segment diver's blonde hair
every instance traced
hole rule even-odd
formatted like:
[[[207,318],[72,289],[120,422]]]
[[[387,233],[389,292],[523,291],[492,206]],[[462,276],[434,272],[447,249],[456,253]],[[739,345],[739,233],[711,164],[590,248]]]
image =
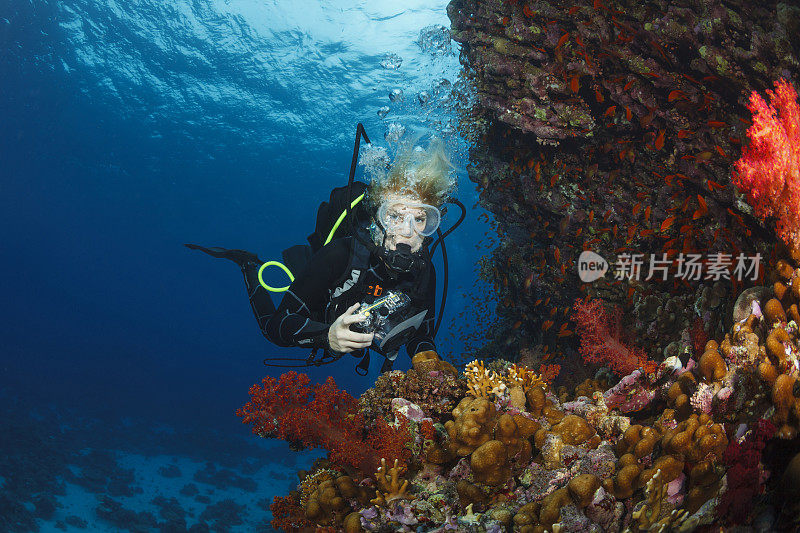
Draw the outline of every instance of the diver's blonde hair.
[[[385,175],[373,177],[368,187],[368,197],[375,208],[383,199],[392,195],[413,197],[422,203],[440,207],[455,189],[456,181],[452,174],[454,168],[445,152],[444,143],[439,139],[432,139],[427,149],[416,147],[414,141],[407,142],[399,147],[391,167]]]

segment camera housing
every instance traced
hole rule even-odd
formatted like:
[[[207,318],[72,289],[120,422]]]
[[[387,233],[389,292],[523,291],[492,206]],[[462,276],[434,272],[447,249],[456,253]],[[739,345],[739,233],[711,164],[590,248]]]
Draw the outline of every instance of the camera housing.
[[[362,302],[360,313],[364,316],[364,320],[351,325],[351,330],[363,333],[375,333],[371,348],[390,359],[394,359],[400,347],[408,342],[422,325],[424,319],[427,314],[427,310],[423,310],[412,315],[414,310],[411,306],[411,297],[399,291],[389,291],[385,296],[371,301]]]
[[[351,326],[351,330],[363,333],[375,333],[375,342],[378,342],[391,329],[392,325],[401,322],[403,318],[398,315],[410,305],[411,300],[407,295],[401,292],[389,291],[385,295],[372,302],[362,302],[358,312],[364,316],[364,321],[355,323]]]

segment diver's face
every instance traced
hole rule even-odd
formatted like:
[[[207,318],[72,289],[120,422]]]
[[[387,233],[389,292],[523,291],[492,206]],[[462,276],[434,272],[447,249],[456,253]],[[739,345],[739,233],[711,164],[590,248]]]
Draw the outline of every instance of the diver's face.
[[[385,243],[385,248],[388,250],[396,250],[397,244],[402,243],[409,245],[412,253],[419,251],[423,241],[423,237],[415,233],[409,236],[396,233],[390,233],[388,231]]]
[[[384,221],[386,233],[386,237],[384,246],[388,250],[396,250],[398,244],[406,244],[410,246],[412,253],[418,251],[421,247],[424,237],[418,232],[426,226],[426,219],[427,215],[424,209],[405,206],[401,200],[395,204],[388,208],[386,212],[386,220]]]

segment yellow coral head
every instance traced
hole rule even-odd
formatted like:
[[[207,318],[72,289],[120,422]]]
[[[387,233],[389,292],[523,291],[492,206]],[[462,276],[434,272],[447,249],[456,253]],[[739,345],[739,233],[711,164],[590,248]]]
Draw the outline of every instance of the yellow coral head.
[[[525,392],[536,386],[548,387],[542,377],[536,374],[526,367],[513,364],[507,369],[508,379],[514,383],[522,387]]]

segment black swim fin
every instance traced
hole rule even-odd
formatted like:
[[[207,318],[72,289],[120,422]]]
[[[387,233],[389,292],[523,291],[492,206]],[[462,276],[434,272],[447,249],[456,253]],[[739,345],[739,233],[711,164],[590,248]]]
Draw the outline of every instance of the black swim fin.
[[[267,325],[271,317],[275,313],[276,309],[268,292],[260,283],[258,274],[260,266],[265,262],[260,260],[256,254],[238,249],[227,249],[219,247],[206,247],[189,243],[184,243],[187,248],[204,252],[213,257],[228,259],[238,264],[243,274],[250,304],[262,334],[271,341],[267,331]]]
[[[227,249],[220,247],[206,247],[195,244],[185,243],[184,245],[188,248],[194,250],[199,250],[213,257],[228,259],[242,266],[248,263],[264,264],[264,261],[260,260],[257,255],[247,251],[238,249]]]

